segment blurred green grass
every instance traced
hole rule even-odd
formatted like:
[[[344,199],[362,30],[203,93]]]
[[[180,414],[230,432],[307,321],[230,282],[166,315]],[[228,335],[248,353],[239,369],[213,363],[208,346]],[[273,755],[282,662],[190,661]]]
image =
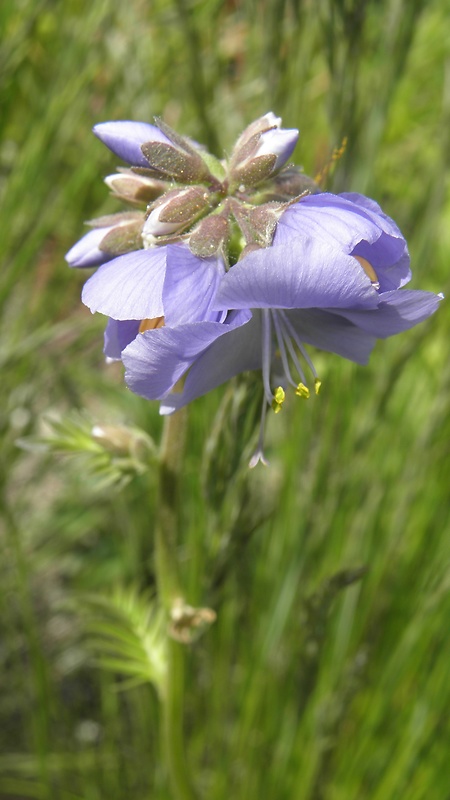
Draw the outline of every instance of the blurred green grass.
[[[449,292],[450,207],[448,193],[450,99],[449,0],[359,0],[149,2],[22,0],[1,5],[0,230],[1,377],[0,450],[1,569],[0,797],[86,800],[169,797],[160,765],[157,702],[149,686],[118,693],[110,675],[92,669],[75,603],[83,591],[107,592],[116,585],[152,586],[153,476],[137,477],[122,492],[93,484],[82,462],[19,450],[16,440],[40,432],[43,416],[85,408],[97,424],[132,423],[158,438],[161,428],[157,408],[124,390],[120,368],[104,366],[101,350],[102,321],[80,306],[79,292],[86,275],[67,269],[62,256],[83,231],[83,220],[116,208],[100,179],[115,168],[115,160],[89,132],[97,121],[125,118],[149,120],[157,114],[182,132],[226,152],[247,122],[271,109],[302,131],[297,158],[311,175],[321,169],[345,135],[350,141],[330,183],[333,190],[365,191],[399,222],[410,243],[415,288]],[[271,468],[229,481],[224,508],[206,513],[198,468],[224,389],[193,404],[182,500],[182,553],[190,602],[214,606],[218,622],[189,651],[186,720],[188,755],[204,797],[280,800],[443,800],[448,794],[450,675],[449,620],[449,317],[445,302],[434,318],[401,338],[379,343],[368,367],[363,369],[322,354],[314,356],[324,385],[319,398],[307,404],[292,403],[269,424]],[[255,530],[254,509],[266,513],[275,512]]]

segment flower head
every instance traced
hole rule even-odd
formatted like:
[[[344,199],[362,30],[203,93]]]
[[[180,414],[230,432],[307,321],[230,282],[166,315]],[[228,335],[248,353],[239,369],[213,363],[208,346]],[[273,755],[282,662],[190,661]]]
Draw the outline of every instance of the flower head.
[[[440,298],[432,293],[400,289],[409,278],[409,258],[405,241],[395,224],[376,205],[359,196],[318,195],[304,198],[286,210],[280,219],[271,247],[254,249],[223,276],[212,307],[234,314],[251,310],[251,318],[241,320],[234,315],[232,325],[224,331],[223,324],[214,328],[200,321],[195,325],[146,332],[132,341],[122,353],[128,387],[150,399],[160,399],[162,414],[171,413],[239,373],[256,369],[261,370],[264,393],[264,409],[270,406],[276,413],[281,411],[289,387],[298,398],[306,399],[320,390],[321,383],[307,349],[310,344],[361,364],[366,364],[376,340],[407,330],[428,317],[436,310]],[[182,393],[172,392],[177,380],[189,368]],[[255,462],[265,459],[261,442]],[[164,382],[155,382],[154,376],[164,374]]]
[[[365,365],[376,340],[407,330],[434,313],[441,298],[433,293],[403,289],[411,277],[408,249],[401,231],[374,201],[357,194],[332,195],[320,189],[295,166],[283,166],[292,153],[299,132],[281,129],[281,120],[270,113],[250,125],[239,138],[228,163],[218,161],[161,123],[103,123],[94,131],[116,154],[133,165],[107,181],[115,193],[134,205],[149,201],[147,208],[127,216],[103,218],[66,256],[71,266],[100,266],[82,290],[85,304],[109,317],[105,338],[105,355],[124,362],[128,387],[148,399],[161,400],[161,414],[171,413],[241,372],[260,369],[264,396],[262,430],[267,410],[281,411],[288,390],[303,400],[320,391],[321,383],[307,348],[311,345]],[[251,465],[264,460],[262,435]],[[181,376],[186,375],[182,391],[173,391]]]

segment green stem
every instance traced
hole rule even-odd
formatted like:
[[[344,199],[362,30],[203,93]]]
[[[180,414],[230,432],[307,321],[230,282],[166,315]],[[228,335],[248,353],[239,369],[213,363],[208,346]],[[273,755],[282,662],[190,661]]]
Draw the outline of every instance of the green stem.
[[[160,455],[159,491],[155,545],[156,549],[155,558],[156,576],[160,600],[170,622],[170,614],[175,602],[183,599],[177,557],[178,529],[179,487],[183,458],[187,416],[184,409],[165,418]],[[163,745],[168,772],[175,800],[195,800],[195,795],[190,783],[185,754],[183,729],[184,685],[184,654],[183,645],[168,637],[168,656],[166,680],[162,698],[163,720]]]
[[[174,796],[178,800],[195,800],[196,796],[192,788],[187,766],[185,752],[183,730],[184,683],[184,646],[173,639],[168,640],[168,658],[166,691],[163,701],[163,740],[166,758],[166,762]]]
[[[156,576],[160,600],[166,611],[170,613],[175,599],[181,596],[180,580],[176,553],[178,537],[178,502],[180,478],[183,459],[187,417],[186,410],[182,410],[165,418],[160,452],[159,473],[159,493],[157,511],[156,538],[155,544]]]

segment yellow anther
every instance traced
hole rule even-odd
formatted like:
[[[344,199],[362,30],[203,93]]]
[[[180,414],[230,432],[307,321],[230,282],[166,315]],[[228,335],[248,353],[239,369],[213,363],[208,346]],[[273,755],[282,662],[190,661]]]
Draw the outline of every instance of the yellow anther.
[[[315,394],[317,395],[319,394],[322,383],[319,378],[315,378],[314,385],[315,390]]]
[[[374,286],[374,288],[379,288],[379,284],[378,277],[373,267],[368,260],[362,257],[358,256],[354,256],[361,266],[366,274],[369,278]]]
[[[303,398],[308,399],[310,396],[310,391],[308,387],[300,381],[295,391],[296,395]]]
[[[285,399],[285,390],[280,386],[275,390],[272,402],[272,408],[276,414],[282,409],[282,405]]]
[[[164,326],[164,317],[159,317],[151,319],[145,319],[141,321],[139,328],[139,333],[143,333],[148,330],[153,330]]]

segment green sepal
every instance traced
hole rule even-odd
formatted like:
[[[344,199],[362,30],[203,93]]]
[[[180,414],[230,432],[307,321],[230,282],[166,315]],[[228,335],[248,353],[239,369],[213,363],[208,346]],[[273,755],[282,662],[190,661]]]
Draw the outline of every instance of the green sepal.
[[[111,255],[118,256],[135,250],[142,249],[143,245],[142,236],[143,219],[128,224],[117,226],[108,232],[102,240],[99,246],[99,249]]]

